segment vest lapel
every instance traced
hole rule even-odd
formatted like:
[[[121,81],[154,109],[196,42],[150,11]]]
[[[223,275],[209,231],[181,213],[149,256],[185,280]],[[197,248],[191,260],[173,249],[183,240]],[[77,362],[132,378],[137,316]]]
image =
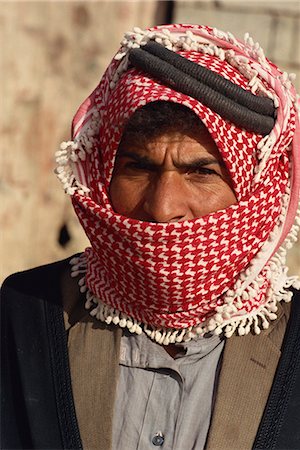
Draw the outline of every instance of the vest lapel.
[[[83,448],[90,450],[110,450],[112,443],[112,428],[113,412],[119,365],[120,342],[122,331],[119,327],[109,326],[92,317],[84,307],[85,297],[79,290],[77,280],[71,278],[68,272],[63,281],[63,297],[65,328],[68,332],[68,348],[72,387],[77,419]]]
[[[271,324],[269,329],[263,332],[258,336],[250,334],[243,337],[234,336],[227,341],[225,346],[215,405],[207,442],[206,450],[223,450],[227,449],[234,450],[251,449],[253,445],[257,431],[268,397],[281,353],[280,349],[284,335],[287,319],[282,307],[279,305],[278,319]]]
[[[121,329],[114,327],[108,327],[88,315],[69,330],[69,352],[72,386],[77,418],[82,442],[85,449],[110,450],[112,443],[112,429],[113,411],[119,365],[119,354]]]

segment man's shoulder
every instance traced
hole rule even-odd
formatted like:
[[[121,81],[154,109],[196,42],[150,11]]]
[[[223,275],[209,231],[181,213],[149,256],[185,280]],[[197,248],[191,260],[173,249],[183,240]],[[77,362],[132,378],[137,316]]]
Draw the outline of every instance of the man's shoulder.
[[[70,278],[70,262],[74,255],[69,258],[40,266],[23,271],[15,273],[6,278],[3,283],[1,289],[1,295],[2,299],[9,295],[9,297],[19,296],[38,297],[50,296],[53,292],[58,291],[66,278]]]

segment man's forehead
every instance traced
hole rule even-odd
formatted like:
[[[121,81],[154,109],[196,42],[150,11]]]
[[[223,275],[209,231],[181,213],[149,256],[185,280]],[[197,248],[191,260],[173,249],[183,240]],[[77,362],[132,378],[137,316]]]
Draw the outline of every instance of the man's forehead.
[[[149,157],[158,157],[163,155],[169,153],[179,161],[189,162],[201,157],[210,157],[211,161],[219,162],[223,162],[221,155],[215,143],[209,133],[205,128],[203,132],[197,130],[183,133],[178,129],[170,129],[169,131],[153,136],[144,137],[136,134],[131,134],[124,136],[118,150],[117,156],[132,156],[137,155]]]

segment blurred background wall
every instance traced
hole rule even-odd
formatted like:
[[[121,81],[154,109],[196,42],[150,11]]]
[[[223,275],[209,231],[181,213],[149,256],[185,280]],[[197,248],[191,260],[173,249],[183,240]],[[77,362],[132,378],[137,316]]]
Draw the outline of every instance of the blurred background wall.
[[[142,27],[171,22],[202,23],[228,30],[240,38],[248,31],[262,45],[268,56],[284,70],[298,74],[296,85],[300,92],[300,1],[238,1],[218,0],[196,1],[108,1],[37,1],[4,1],[0,2],[0,131],[0,197],[1,211],[0,220],[1,280],[10,273],[63,258],[83,249],[88,243],[73,213],[70,202],[53,173],[54,163],[53,155],[60,142],[69,138],[71,118],[79,105],[97,84],[104,70],[117,48],[124,32],[136,26]],[[290,260],[292,271],[300,274],[300,246],[294,248]]]

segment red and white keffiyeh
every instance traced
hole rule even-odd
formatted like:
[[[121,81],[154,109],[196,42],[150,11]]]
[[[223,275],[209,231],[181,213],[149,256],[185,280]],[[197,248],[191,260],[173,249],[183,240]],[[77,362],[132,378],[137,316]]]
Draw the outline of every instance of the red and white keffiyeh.
[[[299,197],[300,140],[299,121],[299,99],[291,82],[292,77],[282,72],[264,56],[263,50],[246,34],[244,43],[236,39],[231,34],[207,27],[192,25],[170,25],[144,30],[137,29],[126,34],[121,47],[106,71],[99,85],[78,110],[73,122],[73,140],[62,144],[57,154],[57,173],[72,201],[80,221],[91,243],[82,256],[73,260],[73,275],[83,274],[79,284],[87,297],[86,306],[99,320],[119,325],[137,333],[145,332],[162,345],[187,340],[208,331],[223,332],[229,338],[236,330],[241,336],[252,330],[257,333],[269,326],[269,321],[276,318],[277,302],[291,299],[290,285],[299,286],[295,277],[288,277],[285,262],[286,251],[296,239],[299,226],[294,224]],[[148,223],[124,217],[113,211],[108,194],[115,157],[126,121],[137,108],[159,99],[182,104],[193,110],[207,127],[216,143],[229,171],[238,203],[227,208],[190,221],[175,223]],[[129,49],[145,45],[149,40],[153,40],[191,60],[216,72],[252,93],[273,99],[278,112],[275,125],[270,134],[264,137],[239,128],[191,97],[163,85],[146,74],[130,66],[128,60]]]

